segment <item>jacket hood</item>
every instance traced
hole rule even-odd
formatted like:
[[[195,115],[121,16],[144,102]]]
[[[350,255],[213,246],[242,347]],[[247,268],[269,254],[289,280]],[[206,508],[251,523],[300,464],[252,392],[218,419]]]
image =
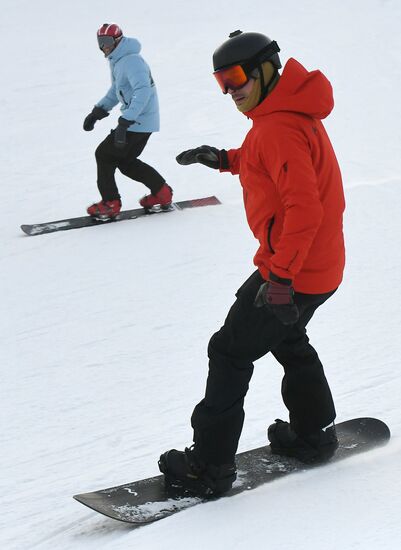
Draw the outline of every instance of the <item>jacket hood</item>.
[[[304,114],[319,119],[323,119],[327,117],[334,107],[334,103],[332,87],[328,79],[318,70],[310,72],[305,69],[299,62],[291,57],[286,64],[282,74],[278,83],[274,89],[261,104],[244,114],[252,119],[265,115],[281,111],[289,111]]]
[[[118,45],[107,58],[110,62],[115,63],[123,57],[127,55],[134,54],[139,54],[141,49],[141,45],[139,41],[135,38],[123,37]]]

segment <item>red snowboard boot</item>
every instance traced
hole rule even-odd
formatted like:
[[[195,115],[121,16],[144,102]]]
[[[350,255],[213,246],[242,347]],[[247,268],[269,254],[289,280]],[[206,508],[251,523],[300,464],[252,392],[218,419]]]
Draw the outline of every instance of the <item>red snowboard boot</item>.
[[[119,213],[121,209],[121,201],[117,199],[110,201],[101,201],[92,205],[87,208],[87,213],[91,216],[97,219],[105,221],[115,218]]]
[[[173,192],[170,186],[164,183],[160,190],[154,195],[152,194],[146,195],[138,202],[142,207],[149,210],[156,206],[156,205],[160,205],[162,210],[168,210],[171,204],[172,200]]]

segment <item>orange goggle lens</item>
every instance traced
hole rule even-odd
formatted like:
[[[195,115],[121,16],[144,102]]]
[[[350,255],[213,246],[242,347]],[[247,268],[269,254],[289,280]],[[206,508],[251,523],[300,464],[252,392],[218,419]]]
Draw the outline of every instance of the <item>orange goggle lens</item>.
[[[228,89],[236,90],[244,86],[249,80],[249,79],[241,65],[235,65],[224,69],[218,70],[213,73],[216,79],[224,94],[226,94]]]

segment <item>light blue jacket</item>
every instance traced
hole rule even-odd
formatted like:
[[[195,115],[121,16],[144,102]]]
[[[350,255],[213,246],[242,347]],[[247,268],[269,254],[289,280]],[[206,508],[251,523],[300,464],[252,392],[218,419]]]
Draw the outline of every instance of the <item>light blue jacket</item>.
[[[141,45],[137,39],[124,37],[108,57],[110,65],[112,85],[107,93],[96,105],[108,111],[121,102],[121,114],[124,119],[135,121],[128,129],[128,131],[141,132],[152,132],[159,131],[160,127],[159,106],[156,88],[148,65],[140,55]]]

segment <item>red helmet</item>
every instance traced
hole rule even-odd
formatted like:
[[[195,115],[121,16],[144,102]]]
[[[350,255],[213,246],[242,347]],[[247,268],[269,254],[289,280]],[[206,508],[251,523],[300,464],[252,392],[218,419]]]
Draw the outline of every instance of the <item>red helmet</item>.
[[[118,25],[113,23],[111,24],[106,23],[101,26],[97,32],[97,36],[110,36],[116,39],[122,37],[123,33],[121,29]]]
[[[98,29],[97,34],[98,43],[101,50],[105,47],[114,49],[118,44],[123,37],[123,33],[121,29],[118,25],[113,23],[111,24],[105,23]]]

